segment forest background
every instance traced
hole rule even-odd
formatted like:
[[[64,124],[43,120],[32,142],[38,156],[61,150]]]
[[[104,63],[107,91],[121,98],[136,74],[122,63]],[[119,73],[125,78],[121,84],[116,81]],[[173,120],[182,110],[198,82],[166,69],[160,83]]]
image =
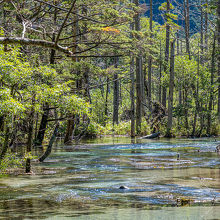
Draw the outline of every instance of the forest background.
[[[193,1],[189,0],[145,1],[114,0],[110,1],[104,0],[95,1],[75,0],[70,1],[54,0],[7,1],[3,0],[0,3],[0,16],[1,20],[0,39],[0,141],[1,153],[0,157],[2,169],[11,164],[20,163],[13,152],[16,148],[23,149],[21,154],[26,163],[26,172],[30,172],[30,162],[32,158],[31,149],[47,143],[46,151],[38,160],[42,161],[49,155],[56,137],[62,137],[65,144],[79,141],[83,138],[89,138],[104,135],[128,135],[132,137],[145,135],[158,132],[165,137],[183,136],[192,137],[219,135],[220,129],[220,60],[219,56],[220,32],[220,1],[202,0]]]

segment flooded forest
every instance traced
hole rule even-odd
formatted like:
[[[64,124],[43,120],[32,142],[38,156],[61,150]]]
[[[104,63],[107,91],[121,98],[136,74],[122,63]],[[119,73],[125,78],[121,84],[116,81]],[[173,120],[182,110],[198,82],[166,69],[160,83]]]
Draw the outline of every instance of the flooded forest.
[[[87,219],[143,220],[162,219],[177,220],[220,219],[220,0],[33,0],[0,0],[0,219]]]

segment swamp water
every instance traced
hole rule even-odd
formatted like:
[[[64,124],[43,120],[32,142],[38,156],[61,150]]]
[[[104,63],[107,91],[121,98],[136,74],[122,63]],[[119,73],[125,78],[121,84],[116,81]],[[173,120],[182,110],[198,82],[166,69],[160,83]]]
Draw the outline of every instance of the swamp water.
[[[106,138],[89,142],[81,146],[64,146],[57,143],[50,157],[40,164],[33,164],[35,175],[27,175],[9,176],[0,178],[0,219],[100,219],[141,220],[164,219],[208,219],[213,220],[220,219],[220,155],[215,152],[215,148],[220,142],[213,139],[182,139],[138,140],[138,143],[131,143],[129,138],[110,139]],[[120,189],[120,186],[125,186],[125,189]]]

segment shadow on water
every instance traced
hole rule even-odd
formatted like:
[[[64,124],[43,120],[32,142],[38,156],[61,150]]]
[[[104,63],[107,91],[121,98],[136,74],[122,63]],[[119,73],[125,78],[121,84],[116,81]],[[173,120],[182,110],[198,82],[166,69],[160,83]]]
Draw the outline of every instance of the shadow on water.
[[[35,175],[30,176],[22,175],[4,177],[0,178],[0,219],[63,219],[67,218],[86,219],[208,219],[220,219],[220,155],[215,152],[215,148],[220,141],[216,141],[209,139],[180,139],[170,140],[166,139],[154,140],[131,140],[127,138],[117,138],[113,140],[109,138],[105,139],[88,141],[81,145],[65,146],[57,144],[51,156],[43,163],[34,165]]]

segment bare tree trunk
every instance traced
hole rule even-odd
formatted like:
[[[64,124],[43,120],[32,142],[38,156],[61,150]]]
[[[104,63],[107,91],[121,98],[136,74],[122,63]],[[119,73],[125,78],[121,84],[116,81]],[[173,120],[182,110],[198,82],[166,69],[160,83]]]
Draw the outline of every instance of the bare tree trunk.
[[[186,47],[186,53],[188,54],[189,58],[190,59],[191,59],[190,48],[190,44],[189,40],[190,34],[190,29],[189,14],[189,0],[184,0],[184,9],[185,25],[185,31]]]
[[[162,93],[161,95],[162,91],[161,81],[162,73],[162,51],[161,40],[160,43],[160,54],[159,69],[159,95],[158,93],[159,98],[158,99],[161,104],[161,97]]]
[[[108,116],[108,101],[109,87],[109,78],[107,77],[106,91],[105,102],[105,108],[104,113],[105,111],[105,117],[104,122],[106,123]]]
[[[177,32],[177,55],[181,54],[180,53],[180,47],[179,40],[180,42],[179,37],[180,39],[179,33],[179,29]]]
[[[4,135],[5,137],[2,150],[0,157],[0,159],[1,161],[4,157],[8,149],[9,145],[9,138],[10,134],[9,131],[10,133],[9,127],[7,124],[6,127]]]
[[[220,0],[218,0],[217,9],[217,17],[218,15],[217,22],[217,28],[218,32],[217,33],[218,47],[216,48],[218,48],[217,52],[218,51],[217,55],[218,63],[218,119],[220,122]]]
[[[199,113],[200,110],[199,105],[199,84],[200,68],[200,62],[201,60],[199,46],[199,41],[198,43],[198,48],[199,52],[198,53],[197,70],[197,77],[198,75],[196,83],[196,89],[194,89],[193,93],[195,101],[196,106],[195,107],[194,118],[193,123],[193,127],[191,135],[193,137],[195,136],[196,132],[197,117]],[[201,42],[200,43],[201,45]]]
[[[168,22],[168,18],[167,17],[166,32],[166,42],[165,55],[165,59],[164,72],[167,73],[168,71],[168,67],[169,55],[170,39],[170,26]],[[162,95],[162,105],[166,108],[167,93],[167,89],[166,86],[163,86]],[[165,13],[169,14],[170,10],[170,0],[167,0],[167,12]]]
[[[137,95],[136,102],[136,133],[139,134],[140,134],[141,130],[141,126],[142,110],[142,93],[141,84],[142,86],[141,77],[141,57],[136,57],[136,97]]]
[[[142,58],[140,53],[136,58],[136,98],[136,133],[139,134],[140,134],[141,130],[142,110],[142,99],[143,101],[142,93],[142,89],[141,87],[143,82],[142,81]],[[136,31],[140,31],[140,15],[138,14],[136,14],[134,19],[135,29]],[[139,0],[135,0],[133,1],[136,6],[139,6]]]
[[[200,35],[200,41],[201,55],[201,63],[203,63],[203,56],[204,42],[204,38],[203,23],[203,17],[204,11],[203,13],[203,8],[201,5],[201,19],[200,30],[201,28],[200,32],[201,30]]]
[[[151,98],[152,94],[151,96],[152,91],[151,86],[152,82],[151,77],[152,79],[152,57],[153,56],[149,55],[148,62],[148,103],[150,113],[152,110],[152,106],[151,102],[152,96]],[[153,17],[153,0],[150,0],[150,32],[151,30],[150,37],[150,45],[152,45],[152,40],[153,36],[152,31],[153,31],[152,27]]]
[[[205,13],[205,48],[207,51],[208,47],[208,10],[207,12],[208,8],[208,0],[206,0]]]
[[[188,114],[188,92],[186,87],[185,90],[184,95],[185,93],[184,102],[184,114],[185,112],[184,116],[185,122],[185,127],[187,132],[187,136],[189,136],[189,129]]]
[[[132,57],[129,59],[131,60],[130,63],[130,72],[131,86],[130,90],[131,106],[131,137],[135,137],[135,98],[134,94],[135,90],[135,84],[134,67],[134,58]]]
[[[32,100],[32,104],[31,111],[29,117],[29,122],[28,135],[27,148],[27,152],[25,153],[29,154],[31,153],[32,147],[33,132],[34,122],[34,112],[35,98],[35,94],[33,94]],[[31,160],[28,154],[28,158],[26,160],[26,173],[30,173],[31,171]]]
[[[71,143],[73,135],[74,125],[75,115],[69,114],[68,122],[67,123],[67,127],[66,134],[64,139],[64,143],[66,144]]]
[[[170,74],[169,91],[168,108],[168,119],[166,135],[164,136],[169,137],[171,137],[172,136],[171,131],[172,127],[173,109],[173,101],[174,83],[174,70],[175,52],[175,41],[176,40],[172,41],[170,47],[171,47],[170,62]]]
[[[200,110],[200,130],[198,134],[199,138],[200,136],[201,138],[202,134],[204,127],[204,114],[203,103],[201,103]]]
[[[210,135],[211,133],[211,123],[212,107],[214,93],[213,88],[214,84],[214,80],[215,64],[216,44],[216,35],[214,32],[213,47],[212,52],[211,69],[210,87],[210,95],[208,108],[207,123],[207,135]]]
[[[90,105],[92,103],[91,98],[89,87],[90,85],[89,71],[88,67],[84,72],[83,76],[84,78],[85,91],[84,96],[85,97],[88,102],[89,100]]]
[[[4,131],[4,116],[0,116],[0,131]]]
[[[74,121],[76,116],[74,115],[69,114],[69,118],[67,124],[67,128],[65,136],[64,141],[65,144],[70,143],[72,141],[74,126]],[[77,36],[78,31],[77,16],[78,15],[73,15],[73,26],[72,28],[73,36]],[[74,45],[72,49],[72,53],[76,53],[77,49],[77,43],[76,45],[77,37],[73,37],[73,41],[72,39]],[[73,57],[72,60],[72,62],[78,62],[77,57]],[[78,81],[77,79],[77,86],[79,86]],[[76,8],[74,8],[73,11],[76,11]]]
[[[134,63],[134,58],[132,54],[131,53],[130,60],[130,76],[131,84],[130,91],[131,107],[130,105],[131,111],[131,115],[130,113],[131,121],[131,137],[135,137],[135,77],[134,72],[135,68]],[[134,23],[131,23],[130,25],[130,29],[133,30],[134,30]],[[130,35],[131,39],[133,37],[132,34]]]
[[[114,76],[113,89],[114,87],[113,92],[114,90],[113,101],[113,124],[116,124],[114,123],[118,124],[119,122],[118,112],[119,108],[119,88],[118,73],[115,73]],[[117,68],[117,64],[118,60],[116,57],[114,61],[115,63],[115,68]]]

